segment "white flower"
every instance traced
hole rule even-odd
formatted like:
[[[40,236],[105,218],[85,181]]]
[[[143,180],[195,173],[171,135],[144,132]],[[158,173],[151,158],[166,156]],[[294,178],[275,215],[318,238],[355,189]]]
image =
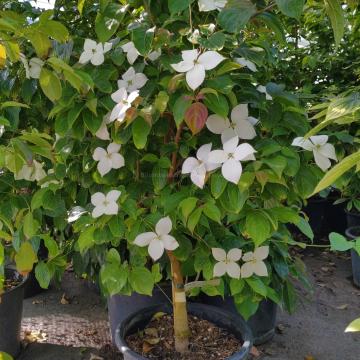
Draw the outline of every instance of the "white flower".
[[[121,122],[125,119],[126,113],[126,111],[130,108],[133,101],[139,96],[139,92],[137,91],[131,92],[133,93],[128,94],[125,88],[121,88],[111,95],[111,97],[117,104],[113,109],[110,116],[110,122],[117,120]]]
[[[29,74],[31,78],[38,79],[40,78],[40,75],[44,62],[40,59],[36,57],[35,57],[31,59],[29,63]]]
[[[269,246],[263,246],[258,248],[253,252],[249,252],[244,254],[242,259],[246,262],[241,266],[241,278],[248,278],[255,274],[259,276],[268,276],[267,268],[263,260],[267,258],[269,254]]]
[[[160,57],[162,53],[161,48],[159,50],[155,50],[151,52],[148,56],[148,59],[151,61],[155,61]]]
[[[221,138],[223,143],[224,143],[234,137],[248,140],[252,139],[256,136],[256,132],[254,126],[258,121],[256,118],[248,116],[248,104],[240,104],[233,109],[231,113],[231,122],[226,118],[221,117],[215,114],[209,116],[206,122],[207,128],[212,132],[216,134],[221,134]]]
[[[201,11],[206,12],[214,10],[220,10],[224,8],[226,6],[227,0],[199,0],[198,3],[200,12]]]
[[[121,145],[114,143],[108,144],[107,150],[100,147],[96,148],[93,154],[93,159],[98,162],[97,168],[102,177],[113,169],[118,169],[124,166],[125,162],[124,158],[119,152]]]
[[[231,277],[236,279],[240,279],[240,267],[237,263],[241,258],[242,254],[242,250],[235,248],[231,249],[227,254],[223,249],[219,248],[212,248],[213,257],[219,262],[215,264],[213,273],[215,277],[220,277],[227,273]]]
[[[215,51],[207,51],[201,54],[198,50],[188,50],[182,51],[182,55],[183,61],[176,64],[171,65],[175,71],[182,73],[186,73],[186,79],[187,83],[192,90],[196,89],[202,84],[205,79],[206,74],[206,70],[210,70],[213,69],[221,63],[225,58],[221,55]]]
[[[137,236],[134,241],[134,244],[141,247],[148,246],[148,252],[151,257],[154,261],[158,260],[163,254],[165,249],[171,251],[176,249],[179,245],[175,238],[169,234],[172,229],[172,223],[170,217],[166,217],[159,220],[155,228],[155,232],[149,232],[143,233]]]
[[[30,181],[40,181],[47,176],[46,173],[43,168],[43,165],[35,160],[34,161],[33,159],[32,164],[24,164],[20,171],[16,174],[14,176],[15,180],[22,180],[22,179]]]
[[[211,152],[208,157],[208,161],[212,163],[218,164],[222,164],[222,174],[225,179],[235,184],[238,184],[242,173],[242,168],[241,161],[255,160],[254,154],[256,151],[250,144],[246,143],[240,144],[238,147],[239,140],[236,136],[223,144],[223,150],[215,150]]]
[[[136,73],[134,68],[130,67],[122,76],[122,80],[118,80],[118,85],[119,89],[122,88],[126,88],[127,92],[132,92],[140,89],[145,85],[148,80],[148,78],[142,73]]]
[[[90,39],[86,39],[84,43],[84,50],[81,55],[79,61],[79,63],[84,64],[90,61],[94,66],[98,66],[102,64],[104,62],[105,58],[104,59],[104,54],[110,50],[112,46],[112,43],[105,42],[104,44],[100,43],[96,43],[96,41]]]
[[[133,42],[129,42],[121,46],[121,47],[123,50],[127,55],[127,59],[130,65],[131,64],[132,66],[140,54],[136,48]]]
[[[121,194],[121,192],[117,190],[112,190],[106,194],[106,195],[100,192],[95,193],[91,197],[91,202],[95,207],[92,212],[92,217],[97,218],[105,214],[108,215],[117,215],[119,207],[118,206],[117,201]]]
[[[271,100],[269,101],[273,100],[272,96],[268,93],[266,87],[262,85],[260,85],[256,88],[258,92],[265,94],[266,98],[266,100]]]
[[[315,163],[325,172],[331,165],[330,159],[337,161],[334,145],[327,143],[329,137],[325,135],[319,135],[317,136],[312,136],[308,139],[304,139],[303,137],[298,137],[293,140],[292,145],[301,147],[306,150],[312,151],[315,159]]]
[[[103,117],[103,121],[100,127],[95,134],[96,137],[103,140],[110,140],[110,135],[107,126],[107,124],[111,123],[110,118],[111,112],[109,112]]]
[[[255,64],[249,60],[248,60],[244,58],[235,58],[235,61],[239,64],[243,66],[248,68],[249,69],[253,72],[257,72],[257,68]]]
[[[5,126],[4,125],[0,125],[0,139],[5,132]]]
[[[211,151],[212,145],[211,143],[200,146],[197,152],[197,158],[191,157],[187,158],[184,162],[182,168],[182,174],[186,174],[190,173],[191,180],[194,184],[200,188],[204,188],[206,174],[208,171],[212,171],[220,166],[219,164],[213,164],[208,162],[208,157]]]

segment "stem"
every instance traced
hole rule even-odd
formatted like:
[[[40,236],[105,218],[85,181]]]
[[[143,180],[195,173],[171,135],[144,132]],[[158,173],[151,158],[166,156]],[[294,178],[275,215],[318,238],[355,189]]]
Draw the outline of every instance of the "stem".
[[[184,353],[188,351],[190,330],[189,330],[187,310],[186,301],[186,296],[185,292],[184,281],[181,270],[180,263],[171,251],[167,251],[168,256],[171,264],[172,284],[173,309],[174,323],[175,350],[180,353]]]
[[[168,174],[168,181],[170,184],[173,180],[175,172],[177,165],[177,150],[173,152],[172,157],[171,163],[171,167]],[[177,130],[174,141],[176,145],[178,145],[180,141],[182,130],[184,125],[182,123]]]
[[[181,266],[179,261],[174,255],[172,251],[167,251],[171,266],[172,288],[173,309],[174,325],[175,350],[180,353],[188,352],[190,331],[189,328],[187,310],[186,296],[184,284],[184,279],[181,270]],[[168,174],[168,183],[172,183],[177,164],[177,150],[175,150],[172,155],[172,164]],[[180,142],[183,125],[182,123],[177,130],[174,141],[177,146]]]

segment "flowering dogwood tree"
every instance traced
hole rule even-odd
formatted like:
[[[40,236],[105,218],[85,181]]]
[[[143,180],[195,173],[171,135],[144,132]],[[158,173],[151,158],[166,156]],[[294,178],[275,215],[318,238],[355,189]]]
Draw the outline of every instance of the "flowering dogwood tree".
[[[273,9],[293,18],[301,15],[303,1],[296,1],[298,10],[279,4],[256,4],[250,0],[206,1],[177,0],[159,1],[118,1],[104,0],[101,4],[79,1],[76,25],[69,32],[51,19],[53,12],[44,12],[29,28],[42,34],[36,37],[20,30],[26,21],[25,16],[20,19],[4,12],[0,14],[0,50],[6,49],[3,64],[21,66],[23,78],[32,77],[31,83],[47,102],[45,135],[32,137],[23,134],[19,143],[12,139],[10,120],[0,118],[7,155],[0,162],[15,177],[47,184],[48,188],[34,189],[32,207],[46,209],[48,197],[62,196],[73,235],[71,246],[74,268],[80,273],[98,271],[102,289],[106,295],[137,293],[151,295],[155,283],[170,277],[172,284],[176,351],[187,351],[189,333],[185,297],[203,292],[209,295],[232,296],[239,311],[246,319],[255,313],[262,299],[268,298],[293,310],[294,288],[289,277],[303,277],[300,261],[294,261],[287,248],[296,244],[286,225],[292,222],[311,238],[311,231],[299,211],[303,199],[311,194],[322,172],[299,147],[313,151],[316,163],[324,170],[335,153],[325,139],[300,140],[311,128],[299,98],[275,83],[266,67],[272,56],[269,46],[277,36],[268,30],[275,24],[263,19],[275,17]],[[56,19],[71,27],[68,11],[55,9]],[[186,291],[187,279],[202,280],[202,287]],[[29,41],[15,45],[1,33]],[[25,104],[10,103],[21,110],[32,104],[25,96]],[[41,276],[49,278],[50,268],[42,267]],[[218,279],[218,286],[208,281]],[[16,167],[11,164],[10,158],[16,160]]]

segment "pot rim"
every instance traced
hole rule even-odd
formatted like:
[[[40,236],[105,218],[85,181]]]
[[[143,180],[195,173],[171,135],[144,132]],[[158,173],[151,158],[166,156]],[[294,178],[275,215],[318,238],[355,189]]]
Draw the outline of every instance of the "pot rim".
[[[253,337],[249,326],[241,317],[226,310],[218,308],[219,307],[197,303],[189,303],[187,305],[188,313],[199,311],[202,309],[206,311],[226,315],[233,319],[236,317],[238,326],[241,328],[242,339],[243,343],[240,349],[226,359],[228,360],[236,360],[241,355],[245,358],[249,353],[253,344]],[[115,342],[118,348],[124,355],[127,354],[137,358],[139,360],[149,360],[140,354],[130,349],[127,343],[121,334],[124,326],[130,322],[133,318],[146,312],[153,312],[155,313],[162,310],[172,314],[172,306],[167,303],[161,303],[161,304],[149,306],[136,311],[132,313],[128,316],[117,326],[115,334]],[[218,325],[214,321],[214,325]]]
[[[346,214],[351,215],[356,217],[360,217],[360,212],[356,210],[357,211],[351,211],[350,209],[350,211],[345,208],[344,210]]]
[[[26,282],[28,279],[28,275],[21,275],[14,267],[10,266],[6,266],[5,269],[5,271],[10,271],[16,273],[18,273],[22,278],[21,282],[16,286],[12,288],[11,289],[6,291],[0,295],[0,297],[6,296],[11,293],[24,286]]]
[[[353,226],[346,229],[345,233],[346,237],[352,239],[350,240],[354,240],[359,237],[360,237],[360,226],[358,224],[357,226]],[[358,230],[359,230],[359,235],[357,236],[356,236],[351,232]]]

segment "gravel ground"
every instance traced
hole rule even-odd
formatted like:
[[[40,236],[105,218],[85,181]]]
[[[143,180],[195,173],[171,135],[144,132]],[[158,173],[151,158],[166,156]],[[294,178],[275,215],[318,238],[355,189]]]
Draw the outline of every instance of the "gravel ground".
[[[272,342],[255,349],[253,359],[270,360],[360,360],[360,334],[345,334],[344,329],[350,321],[360,316],[360,290],[353,286],[351,280],[351,262],[347,256],[330,254],[326,252],[308,252],[303,256],[314,288],[313,294],[304,294],[300,299],[297,312],[292,315],[279,311],[277,332]],[[24,302],[23,332],[26,344],[18,360],[114,360],[122,358],[111,346],[105,303],[84,281],[77,280],[69,272],[64,279],[61,289],[52,289]],[[28,343],[36,339],[36,343]]]

